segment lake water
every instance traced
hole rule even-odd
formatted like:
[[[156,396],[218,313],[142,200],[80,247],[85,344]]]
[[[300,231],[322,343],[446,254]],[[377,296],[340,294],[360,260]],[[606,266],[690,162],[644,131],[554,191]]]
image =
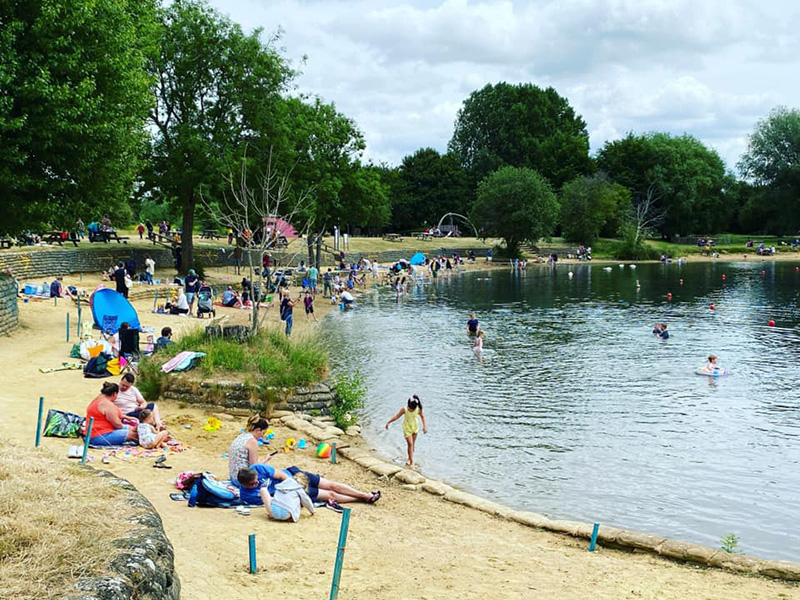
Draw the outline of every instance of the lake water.
[[[370,390],[362,420],[366,440],[402,464],[406,448],[399,422],[387,433],[382,428],[414,392],[421,396],[430,434],[418,438],[416,459],[425,474],[516,508],[532,510],[554,518],[576,519],[649,532],[718,547],[722,536],[736,534],[745,553],[800,561],[800,398],[797,387],[800,376],[800,274],[793,263],[742,263],[631,266],[577,265],[454,275],[451,279],[412,287],[400,301],[387,289],[367,294],[356,311],[332,313],[326,335],[336,369],[361,369]],[[479,362],[464,331],[469,311],[476,310],[486,335],[484,358]],[[694,374],[712,351],[733,375],[714,379]],[[667,321],[672,338],[663,342],[650,334],[655,321]]]

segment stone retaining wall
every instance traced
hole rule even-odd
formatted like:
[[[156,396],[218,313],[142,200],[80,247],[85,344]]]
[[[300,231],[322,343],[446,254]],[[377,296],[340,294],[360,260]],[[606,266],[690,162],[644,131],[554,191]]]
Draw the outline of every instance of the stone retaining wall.
[[[593,524],[562,520],[554,520],[537,513],[515,510],[495,502],[461,491],[441,482],[427,479],[420,473],[383,460],[359,448],[347,446],[347,437],[342,436],[340,430],[314,423],[310,417],[297,414],[283,414],[279,418],[282,424],[305,435],[318,442],[337,443],[340,455],[355,462],[378,477],[393,479],[405,488],[422,491],[441,497],[446,501],[462,505],[527,526],[589,540],[592,534]],[[605,526],[599,526],[598,545],[635,552],[646,552],[670,559],[752,575],[757,575],[789,581],[800,581],[800,563],[775,560],[764,560],[744,555],[730,554],[719,549],[653,535]]]
[[[81,579],[75,585],[76,593],[63,596],[61,600],[178,600],[180,596],[180,580],[175,570],[173,548],[164,531],[160,516],[150,502],[129,482],[119,478],[107,471],[96,471],[97,476],[108,478],[108,484],[126,490],[129,504],[141,510],[130,521],[140,526],[123,539],[115,540],[114,545],[122,551],[111,560],[110,569],[113,574],[109,576]]]
[[[161,398],[189,404],[208,406],[227,409],[238,409],[250,412],[263,412],[269,415],[273,410],[304,412],[311,414],[328,415],[337,395],[333,383],[329,381],[319,383],[309,387],[300,387],[292,389],[263,388],[259,386],[244,383],[223,381],[200,381],[185,377],[168,375],[161,392]]]
[[[8,335],[17,329],[19,325],[18,311],[16,287],[12,278],[0,275],[0,335]]]

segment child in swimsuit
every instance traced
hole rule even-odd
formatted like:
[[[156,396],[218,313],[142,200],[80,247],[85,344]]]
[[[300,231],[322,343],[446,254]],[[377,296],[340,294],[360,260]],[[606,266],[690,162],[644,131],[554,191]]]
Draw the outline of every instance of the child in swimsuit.
[[[385,429],[388,430],[391,423],[403,417],[403,434],[406,440],[407,444],[408,459],[406,465],[410,467],[414,467],[414,456],[415,444],[419,429],[419,424],[418,417],[421,419],[423,427],[423,433],[427,434],[427,428],[425,418],[422,411],[422,406],[419,397],[415,394],[408,400],[407,405],[386,423]]]

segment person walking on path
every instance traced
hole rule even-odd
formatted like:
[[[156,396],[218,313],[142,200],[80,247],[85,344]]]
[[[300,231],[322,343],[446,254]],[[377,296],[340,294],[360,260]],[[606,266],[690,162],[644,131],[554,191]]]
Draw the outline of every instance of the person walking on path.
[[[292,310],[295,304],[290,297],[289,289],[284,289],[280,307],[280,319],[286,323],[285,330],[285,335],[289,338],[293,325],[293,317]]]
[[[406,465],[410,467],[414,467],[414,458],[415,444],[419,429],[419,420],[422,420],[423,429],[423,433],[427,435],[427,427],[425,418],[422,411],[422,402],[415,393],[408,401],[406,406],[402,408],[399,412],[386,423],[385,429],[388,430],[391,423],[403,417],[403,434],[407,443],[407,448],[408,458]]]
[[[149,285],[153,285],[154,281],[153,279],[155,271],[155,262],[148,253],[145,258],[145,272],[146,280]]]

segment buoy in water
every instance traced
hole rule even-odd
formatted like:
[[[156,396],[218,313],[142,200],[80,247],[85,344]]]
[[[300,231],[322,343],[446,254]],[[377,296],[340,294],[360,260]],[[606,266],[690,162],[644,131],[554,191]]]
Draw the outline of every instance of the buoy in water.
[[[715,308],[714,304],[710,304],[709,307],[711,311],[715,310]]]
[[[775,321],[773,320],[769,320],[768,325],[771,327],[775,327]]]

